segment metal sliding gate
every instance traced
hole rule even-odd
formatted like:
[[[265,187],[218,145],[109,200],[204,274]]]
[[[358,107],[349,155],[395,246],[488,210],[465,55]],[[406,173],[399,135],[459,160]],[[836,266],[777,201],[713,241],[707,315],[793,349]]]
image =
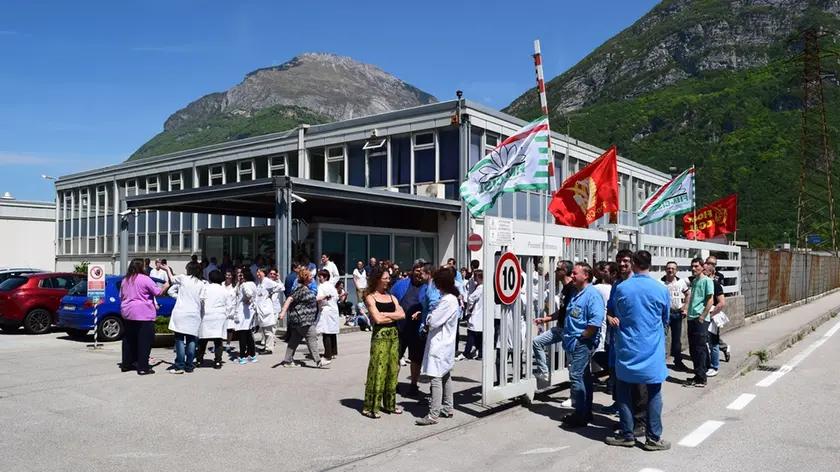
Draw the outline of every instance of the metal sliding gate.
[[[485,243],[481,260],[485,284],[482,359],[482,405],[487,406],[506,400],[521,397],[532,399],[537,389],[534,367],[533,340],[539,333],[533,319],[555,312],[557,308],[557,296],[560,290],[555,279],[555,269],[559,261],[584,262],[594,263],[601,260],[609,260],[614,243],[609,232],[552,225],[547,225],[544,247],[543,245],[543,224],[490,217],[485,217],[482,230]],[[520,294],[512,305],[498,304],[495,295],[496,266],[501,254],[511,251],[518,259],[522,274]],[[560,344],[553,344],[545,351],[549,372],[549,385],[556,385],[569,379],[565,356]]]

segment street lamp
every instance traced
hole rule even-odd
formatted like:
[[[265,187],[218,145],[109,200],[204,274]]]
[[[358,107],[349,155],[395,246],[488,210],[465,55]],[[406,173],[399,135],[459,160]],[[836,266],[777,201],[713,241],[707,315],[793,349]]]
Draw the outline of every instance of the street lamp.
[[[55,181],[57,181],[57,178],[55,177],[43,174],[42,173],[41,178],[48,180]]]
[[[57,192],[54,197],[55,199],[55,214],[54,223],[55,227],[54,234],[54,271],[57,271],[57,261],[59,238],[59,215],[58,196]],[[57,178],[42,173],[41,178],[52,181],[57,181]]]

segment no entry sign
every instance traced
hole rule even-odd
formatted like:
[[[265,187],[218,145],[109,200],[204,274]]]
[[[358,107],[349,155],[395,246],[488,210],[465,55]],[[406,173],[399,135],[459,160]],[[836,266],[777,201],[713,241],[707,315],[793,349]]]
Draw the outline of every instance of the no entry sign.
[[[495,290],[499,300],[502,304],[509,305],[514,304],[520,293],[522,281],[522,270],[518,259],[514,253],[507,252],[502,254],[495,268],[494,282]]]
[[[472,252],[476,252],[480,250],[483,246],[483,240],[481,236],[474,233],[469,235],[468,240],[468,249]]]

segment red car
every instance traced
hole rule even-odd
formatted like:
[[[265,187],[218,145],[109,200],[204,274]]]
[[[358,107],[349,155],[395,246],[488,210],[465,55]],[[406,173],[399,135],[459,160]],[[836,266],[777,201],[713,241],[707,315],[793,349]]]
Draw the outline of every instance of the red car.
[[[5,332],[16,332],[22,325],[26,332],[32,334],[42,334],[48,332],[52,325],[56,323],[56,313],[60,306],[61,300],[74,285],[86,279],[84,275],[72,273],[36,273],[10,277],[0,284],[0,328]]]

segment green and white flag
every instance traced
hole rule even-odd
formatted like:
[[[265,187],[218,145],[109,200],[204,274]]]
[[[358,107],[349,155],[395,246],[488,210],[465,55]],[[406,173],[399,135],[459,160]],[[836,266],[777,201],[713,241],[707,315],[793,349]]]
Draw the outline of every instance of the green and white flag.
[[[639,226],[654,223],[670,216],[686,213],[693,210],[695,205],[694,192],[695,170],[693,166],[670,181],[662,187],[644,203],[638,213]]]
[[[543,116],[520,129],[515,135],[508,138],[473,166],[460,188],[460,193],[473,217],[478,217],[493,206],[496,200],[505,192],[529,191],[543,191],[549,189],[549,176],[554,173],[550,162],[548,116]]]

